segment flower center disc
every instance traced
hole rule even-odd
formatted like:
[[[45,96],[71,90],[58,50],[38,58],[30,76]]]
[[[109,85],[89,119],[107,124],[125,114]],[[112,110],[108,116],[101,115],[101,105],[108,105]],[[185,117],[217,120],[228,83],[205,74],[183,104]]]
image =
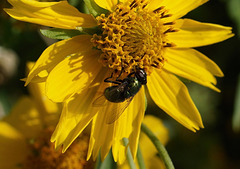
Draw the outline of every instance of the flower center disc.
[[[83,134],[78,137],[72,144],[65,153],[62,153],[60,149],[55,151],[54,144],[50,142],[50,138],[53,130],[51,129],[47,129],[43,131],[39,137],[35,139],[30,142],[29,147],[31,151],[30,153],[25,160],[21,165],[23,169],[40,169],[38,168],[45,169],[89,169],[94,168],[94,164],[92,160],[86,161],[86,159],[88,147],[89,136]]]
[[[132,72],[133,72],[138,68],[144,69],[149,75],[151,72],[151,68],[154,67],[161,69],[164,63],[163,53],[164,47],[170,47],[174,44],[169,43],[166,37],[166,33],[170,32],[174,32],[173,27],[173,22],[164,23],[164,18],[171,16],[167,12],[163,7],[150,11],[147,9],[148,3],[143,0],[135,0],[125,3],[119,3],[114,11],[108,15],[102,14],[101,16],[97,17],[98,23],[102,30],[102,35],[94,35],[92,39],[94,46],[103,51],[99,60],[103,65],[108,67],[112,69],[113,73],[117,74],[121,71],[127,75]]]

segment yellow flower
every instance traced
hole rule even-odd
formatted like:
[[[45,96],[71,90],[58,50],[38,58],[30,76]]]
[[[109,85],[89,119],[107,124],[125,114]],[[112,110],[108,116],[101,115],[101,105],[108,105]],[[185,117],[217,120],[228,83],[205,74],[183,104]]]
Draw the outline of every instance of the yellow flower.
[[[158,155],[157,157],[157,153],[158,153],[155,147],[148,137],[143,133],[141,133],[139,141],[139,143],[144,160],[144,161],[146,168],[147,169],[165,169],[164,163],[162,161]],[[164,125],[161,120],[155,117],[150,115],[146,115],[144,118],[143,123],[156,135],[163,145],[165,146],[169,139],[168,130]],[[126,161],[124,164],[119,166],[118,169],[129,169],[129,166]],[[137,160],[135,158],[135,163],[137,167],[138,165]]]
[[[0,152],[0,168],[9,169],[18,168],[21,163],[26,159],[30,152],[27,142],[29,140],[37,137],[46,126],[56,125],[57,120],[59,115],[59,107],[54,103],[47,99],[47,97],[43,95],[45,88],[45,84],[43,83],[29,85],[29,90],[32,96],[22,96],[13,108],[9,115],[3,118],[0,122],[0,145],[1,143]],[[33,64],[28,64],[31,65],[33,66]]]
[[[30,92],[31,96],[24,96],[20,98],[9,114],[0,121],[0,158],[0,169],[27,169],[50,168],[54,168],[58,169],[63,168],[73,168],[75,167],[80,169],[87,165],[92,167],[93,162],[87,163],[86,160],[86,156],[87,154],[89,135],[83,135],[75,141],[65,154],[62,154],[61,151],[56,151],[53,144],[49,141],[54,128],[55,127],[60,114],[60,106],[46,98],[43,94],[45,91],[45,83],[33,83],[29,85]]]
[[[190,19],[179,19],[184,15],[206,2],[206,0],[128,0],[95,0],[96,4],[110,12],[95,18],[91,15],[81,13],[65,1],[55,2],[39,2],[31,0],[8,0],[14,8],[4,10],[15,19],[63,29],[75,29],[79,30],[83,28],[98,27],[101,33],[92,35],[81,35],[68,39],[60,41],[48,47],[42,54],[29,74],[26,83],[46,81],[46,95],[55,102],[64,102],[64,108],[59,122],[51,140],[56,142],[56,147],[63,145],[64,152],[89,123],[92,122],[92,128],[88,154],[88,159],[92,154],[95,160],[100,150],[103,160],[112,147],[113,159],[121,163],[125,160],[125,148],[121,142],[124,137],[129,138],[129,146],[134,157],[136,153],[141,124],[144,116],[145,106],[145,88],[141,87],[140,91],[135,95],[131,103],[125,110],[121,116],[116,118],[115,110],[119,111],[125,103],[109,103],[102,107],[94,106],[94,102],[110,83],[105,83],[104,79],[113,75],[113,80],[120,76],[119,79],[124,79],[128,75],[142,68],[147,74],[147,88],[154,102],[168,114],[184,126],[193,131],[203,127],[201,117],[190,96],[186,87],[175,75],[188,79],[217,91],[215,76],[223,77],[223,73],[215,63],[204,55],[191,48],[220,42],[233,36],[231,28],[214,24],[198,22]],[[106,123],[110,118],[111,124]]]

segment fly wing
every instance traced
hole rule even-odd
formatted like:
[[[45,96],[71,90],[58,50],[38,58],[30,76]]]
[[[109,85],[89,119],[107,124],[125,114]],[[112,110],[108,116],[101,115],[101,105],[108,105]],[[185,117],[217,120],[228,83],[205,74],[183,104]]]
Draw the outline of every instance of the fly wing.
[[[102,107],[100,111],[100,112],[104,113],[108,113],[106,115],[106,122],[107,124],[111,124],[115,122],[123,113],[127,107],[128,107],[131,102],[133,98],[134,97],[131,97],[123,102],[117,103],[111,102],[106,99],[104,95],[100,95],[93,101],[92,106],[95,107]]]
[[[132,97],[128,99],[123,102],[118,103],[108,102],[109,106],[108,107],[109,110],[105,111],[107,113],[106,118],[106,122],[107,124],[111,124],[115,122],[123,113],[127,107],[128,107],[131,102],[133,98],[134,97]]]
[[[111,124],[115,122],[122,114],[131,102],[133,98],[134,97],[131,97],[127,99],[123,102],[117,102],[119,103],[113,102],[111,102],[107,100],[104,94],[104,92],[98,92],[92,104],[93,107],[101,107],[99,111],[99,113],[106,113],[105,117],[106,121],[107,124]],[[126,84],[124,83],[123,83],[108,91],[108,95],[110,95],[111,97],[118,98],[119,96],[119,92],[116,90],[120,90],[118,89],[122,88],[124,89]]]
[[[107,101],[106,97],[102,94],[100,96],[99,94],[95,100],[94,100],[92,104],[94,106],[92,107],[97,107],[106,106],[108,101]]]

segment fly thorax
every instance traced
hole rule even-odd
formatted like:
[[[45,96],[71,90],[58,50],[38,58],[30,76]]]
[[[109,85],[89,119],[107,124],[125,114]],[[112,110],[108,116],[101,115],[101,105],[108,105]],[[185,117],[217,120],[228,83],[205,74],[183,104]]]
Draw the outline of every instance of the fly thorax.
[[[128,87],[128,91],[132,97],[133,96],[140,90],[140,89],[142,85],[137,79],[136,77],[134,77],[130,78],[130,79]]]

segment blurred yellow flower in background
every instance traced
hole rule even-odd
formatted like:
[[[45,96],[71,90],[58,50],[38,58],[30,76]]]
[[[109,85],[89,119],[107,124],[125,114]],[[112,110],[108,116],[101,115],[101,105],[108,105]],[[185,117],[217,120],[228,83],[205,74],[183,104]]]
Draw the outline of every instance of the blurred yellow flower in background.
[[[57,105],[49,100],[43,95],[45,88],[45,84],[41,83],[35,84],[33,83],[29,85],[29,90],[32,96],[22,96],[13,108],[10,114],[3,118],[0,122],[1,129],[0,134],[0,145],[1,143],[0,152],[0,168],[9,169],[18,168],[27,158],[31,151],[29,147],[28,142],[33,139],[37,138],[44,129],[45,128],[50,126],[54,127],[59,117],[60,109]]]
[[[146,169],[165,169],[165,167],[162,161],[158,155],[158,153],[155,147],[148,137],[143,133],[141,133],[139,143],[141,151],[143,156]],[[144,118],[143,123],[156,135],[163,145],[166,145],[169,139],[169,133],[167,128],[166,128],[161,120],[151,115],[146,115]],[[126,161],[124,164],[119,166],[118,169],[130,169]],[[137,161],[137,159],[135,159],[135,163],[138,168],[139,168]]]
[[[52,168],[57,169],[78,168],[80,169],[86,167],[93,168],[93,164],[92,161],[86,163],[87,148],[88,150],[89,135],[84,134],[75,141],[64,155],[60,150],[56,151],[53,143],[50,142],[50,138],[59,118],[61,107],[51,101],[44,95],[45,89],[45,83],[31,83],[29,86],[30,96],[22,96],[13,108],[9,115],[5,116],[0,122],[0,157],[0,169],[27,169]],[[32,68],[33,64],[30,63],[27,65]]]
[[[215,24],[203,23],[188,19],[178,19],[204,3],[208,0],[190,0],[186,1],[180,0],[171,1],[167,0],[119,0],[95,0],[96,4],[110,12],[94,18],[92,15],[81,13],[65,1],[55,2],[40,2],[28,0],[8,0],[14,8],[4,10],[14,18],[20,20],[57,28],[81,30],[84,28],[99,27],[100,33],[92,35],[81,35],[58,42],[48,47],[42,54],[30,72],[27,79],[26,84],[33,82],[46,82],[46,95],[55,102],[64,102],[63,111],[59,122],[51,140],[56,142],[56,147],[63,145],[64,152],[91,121],[92,128],[88,153],[88,160],[92,154],[95,160],[100,150],[102,159],[104,159],[111,148],[113,153],[114,160],[122,163],[125,159],[125,147],[122,142],[123,137],[129,138],[129,146],[135,158],[140,132],[140,126],[143,120],[145,109],[145,90],[143,86],[121,116],[110,124],[105,123],[107,118],[114,116],[116,106],[120,110],[122,103],[110,103],[102,107],[94,107],[93,103],[99,92],[103,92],[108,85],[103,81],[112,74],[114,78],[124,79],[139,68],[146,71],[148,81],[146,85],[151,97],[158,106],[180,123],[192,131],[197,130],[203,126],[201,117],[188,92],[187,88],[175,75],[188,79],[217,91],[215,76],[222,77],[223,73],[215,63],[204,55],[191,48],[220,42],[233,36],[231,28]]]

